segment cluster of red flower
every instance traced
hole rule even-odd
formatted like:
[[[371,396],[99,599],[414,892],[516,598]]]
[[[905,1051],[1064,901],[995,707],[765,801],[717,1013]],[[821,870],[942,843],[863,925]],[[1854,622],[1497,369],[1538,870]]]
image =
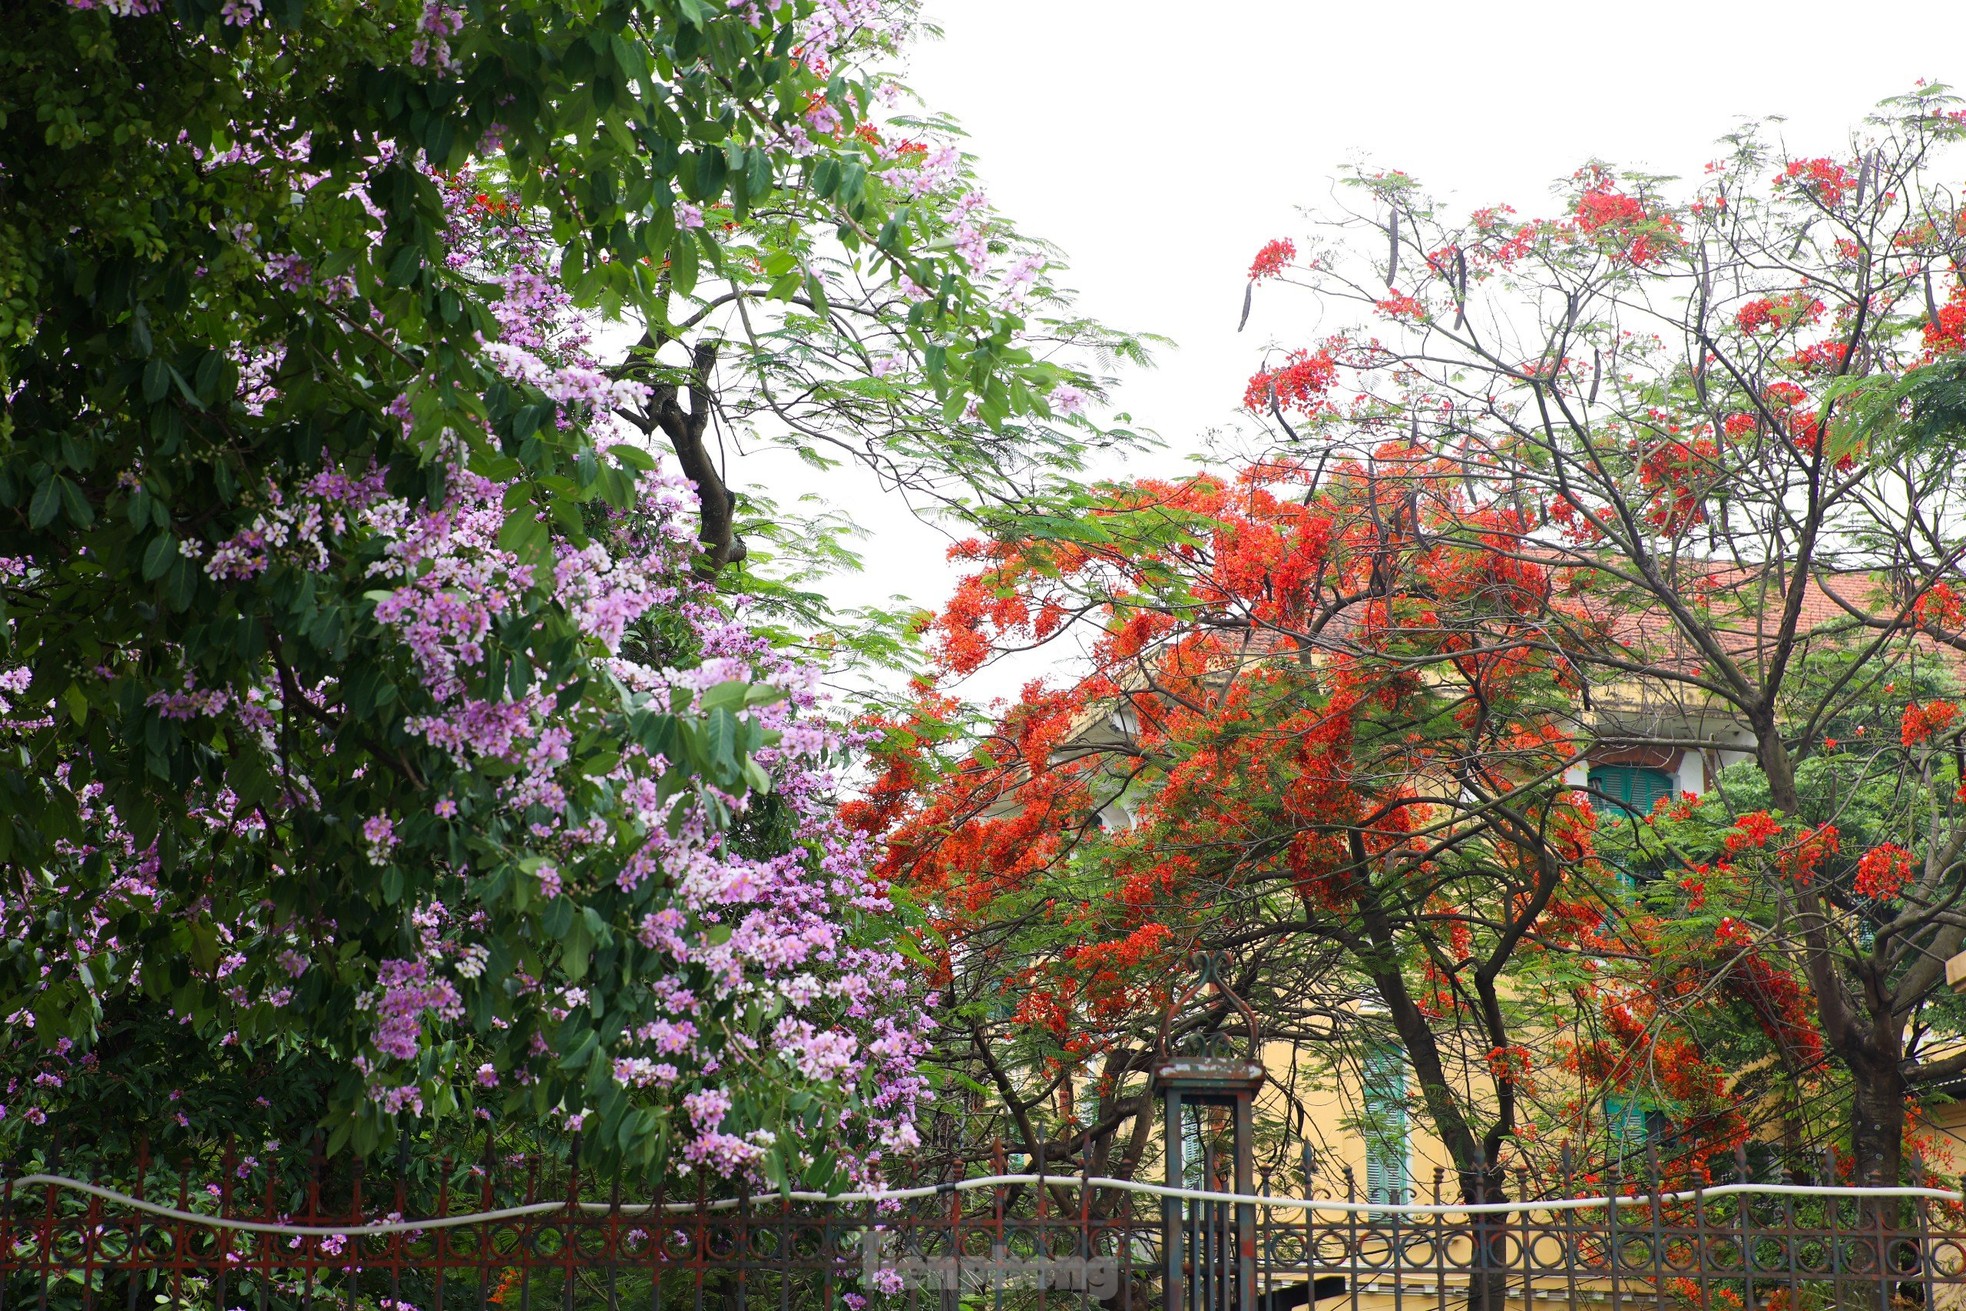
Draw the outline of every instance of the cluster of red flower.
[[[1944,304],[1938,306],[1935,317],[1923,327],[1924,344],[1929,352],[1936,356],[1956,353],[1966,349],[1966,282],[1956,283]]]
[[[1296,247],[1290,239],[1276,239],[1265,244],[1258,253],[1250,266],[1248,277],[1253,282],[1282,275],[1296,256]]]
[[[1795,187],[1805,190],[1825,206],[1837,206],[1855,189],[1856,179],[1850,170],[1828,158],[1814,158],[1790,162],[1776,180],[1777,187]]]
[[[1742,331],[1752,334],[1771,327],[1778,331],[1788,331],[1798,327],[1812,325],[1820,319],[1826,308],[1822,301],[1804,292],[1792,292],[1770,297],[1761,297],[1748,301],[1735,313],[1736,324]]]
[[[1316,352],[1301,349],[1290,352],[1284,365],[1276,369],[1260,371],[1249,379],[1244,398],[1244,407],[1254,413],[1266,412],[1273,402],[1282,409],[1313,415],[1330,409],[1327,394],[1338,378],[1338,361],[1333,350],[1327,347]]]
[[[1678,245],[1679,225],[1671,216],[1650,211],[1640,199],[1618,191],[1609,179],[1581,195],[1573,211],[1576,230],[1601,240],[1609,239],[1618,258],[1635,266],[1642,267],[1656,261]]]
[[[1908,748],[1929,741],[1934,734],[1950,726],[1959,714],[1959,706],[1949,702],[1935,701],[1921,705],[1913,703],[1907,705],[1901,720],[1901,743]]]

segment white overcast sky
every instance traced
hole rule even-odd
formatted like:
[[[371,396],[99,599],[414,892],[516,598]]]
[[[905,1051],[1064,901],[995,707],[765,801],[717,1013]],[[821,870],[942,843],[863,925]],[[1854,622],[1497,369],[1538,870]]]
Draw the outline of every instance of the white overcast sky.
[[[1247,265],[1263,241],[1306,231],[1299,209],[1327,205],[1338,168],[1356,160],[1405,171],[1458,205],[1512,204],[1526,214],[1546,208],[1551,185],[1590,158],[1691,177],[1716,153],[1711,143],[1745,116],[1782,115],[1787,144],[1808,155],[1833,152],[1874,102],[1923,78],[1966,86],[1966,0],[1874,0],[1834,5],[1737,0],[1477,4],[1232,0],[1203,4],[1150,0],[927,0],[924,16],[945,34],[914,49],[906,79],[927,104],[960,120],[992,201],[1024,230],[1063,247],[1083,311],[1114,325],[1174,337],[1156,369],[1125,380],[1118,401],[1170,448],[1150,464],[1175,471],[1209,426],[1233,422],[1243,385],[1268,340],[1297,343],[1311,336],[1315,308],[1301,290],[1262,299],[1246,333],[1236,332]],[[918,604],[937,604],[950,584],[935,535],[883,510],[869,524],[868,573],[835,589],[851,603],[905,593]]]

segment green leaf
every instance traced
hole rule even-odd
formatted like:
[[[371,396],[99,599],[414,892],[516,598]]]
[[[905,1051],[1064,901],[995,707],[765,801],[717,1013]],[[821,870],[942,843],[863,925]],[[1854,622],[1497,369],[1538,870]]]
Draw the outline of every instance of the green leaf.
[[[62,484],[65,480],[58,475],[49,475],[37,486],[29,505],[29,528],[39,529],[50,523],[60,511],[62,499]]]
[[[561,936],[562,954],[562,968],[570,980],[577,983],[584,979],[588,973],[593,945],[593,937],[584,918],[577,916],[572,918],[568,930]]]
[[[707,202],[716,201],[723,192],[727,166],[725,158],[721,150],[699,150],[696,155],[695,177],[697,196]]]
[[[197,395],[190,384],[175,367],[169,367],[169,375],[179,393],[186,403],[194,408],[201,408]]]
[[[569,932],[575,918],[575,909],[570,897],[558,896],[550,902],[542,919],[542,926],[548,936],[556,940],[563,939]],[[532,858],[522,863],[527,873],[536,877],[538,870],[548,863],[542,858]]]
[[[501,527],[498,537],[498,544],[526,562],[537,564],[549,559],[551,551],[550,535],[544,523],[539,520],[537,510],[529,503],[510,512]]]
[[[742,680],[730,680],[718,684],[706,690],[700,697],[699,707],[702,712],[707,713],[717,710],[735,711],[744,707],[747,703],[752,685]]]
[[[180,555],[173,563],[167,577],[167,597],[173,609],[181,611],[188,608],[196,593],[198,572],[190,561]]]
[[[623,443],[609,445],[606,452],[615,460],[640,472],[650,472],[656,468],[656,460],[650,453],[638,447]]]
[[[699,270],[697,245],[689,233],[679,233],[670,250],[670,273],[672,285],[678,294],[688,296],[695,286]]]
[[[840,166],[837,159],[829,155],[818,160],[812,169],[810,185],[818,196],[830,198],[838,183]]]
[[[840,179],[837,194],[837,200],[842,206],[850,209],[856,205],[862,197],[867,176],[866,167],[857,161],[849,161],[840,166]]]
[[[179,555],[178,544],[169,533],[161,533],[154,537],[144,553],[141,568],[142,578],[146,581],[153,581],[161,577]]]
[[[736,745],[738,738],[738,722],[728,710],[716,710],[709,714],[704,723],[703,739],[707,766],[727,769],[735,766]]]
[[[579,1042],[557,1063],[560,1070],[576,1070],[586,1065],[599,1046],[599,1035],[582,1020],[574,1031],[583,1035]],[[568,1018],[567,1025],[572,1025],[581,1012],[577,1010]],[[566,1027],[563,1025],[563,1040]]]
[[[223,372],[226,361],[221,353],[215,350],[208,350],[202,355],[194,373],[194,389],[202,405],[209,408],[219,398]]]

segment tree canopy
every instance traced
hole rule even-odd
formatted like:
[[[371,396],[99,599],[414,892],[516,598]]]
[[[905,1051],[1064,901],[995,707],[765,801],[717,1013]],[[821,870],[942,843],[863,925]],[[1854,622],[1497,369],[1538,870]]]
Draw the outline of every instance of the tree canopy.
[[[17,1051],[6,1131],[35,1138],[49,1117],[96,1132],[107,1087],[168,1134],[188,1086],[237,1111],[247,1086],[279,1091],[268,1130],[323,1125],[334,1150],[372,1151],[411,1123],[490,1114],[586,1136],[594,1152],[820,1186],[867,1175],[910,1136],[921,1028],[863,845],[830,817],[841,747],[805,668],[775,655],[713,578],[737,558],[736,499],[704,438],[713,408],[765,410],[888,466],[981,485],[1018,450],[1072,459],[1071,419],[1099,385],[1041,346],[1103,335],[1054,307],[1036,248],[1021,248],[971,191],[954,144],[887,141],[877,121],[906,11],[861,0],[559,3],[74,0],[22,12],[0,59],[0,663],[6,690],[0,1007]],[[617,359],[597,339],[619,318],[644,346]],[[711,385],[720,352],[743,374],[726,396]],[[641,438],[659,432],[686,483]]]
[[[1449,209],[1404,173],[1364,171],[1350,180],[1360,205],[1257,252],[1249,297],[1309,292],[1326,335],[1275,344],[1242,399],[1267,430],[1243,464],[1220,475],[1100,486],[1070,522],[1049,516],[966,551],[974,572],[932,625],[944,678],[1083,632],[1087,658],[980,719],[942,686],[888,728],[891,768],[855,819],[887,834],[890,869],[915,885],[949,939],[949,999],[999,1032],[1025,1025],[1025,1064],[1002,1072],[1027,1105],[1110,1129],[1106,1111],[1133,1102],[1169,964],[1193,946],[1239,948],[1243,990],[1272,1004],[1286,1034],[1305,1016],[1366,1043],[1397,1040],[1469,1198],[1563,1147],[1599,1163],[1623,1150],[1605,1098],[1652,1106],[1675,1125],[1671,1163],[1695,1176],[1762,1127],[1778,1124],[1801,1171],[1807,1143],[1843,1136],[1858,1176],[1902,1177],[1915,1086],[1958,1073],[1958,1026],[1940,968],[1966,937],[1957,750],[1960,568],[1958,374],[1966,224],[1944,176],[1966,120],[1943,87],[1886,102],[1837,156],[1791,157],[1759,127],[1742,128],[1689,183],[1589,163],[1569,181],[1551,218]],[[1655,814],[1588,782],[1592,761],[1692,759],[1712,792],[1696,804],[1666,795]],[[1092,1118],[1060,1103],[1078,1076],[1117,1095]],[[949,1058],[979,1070],[981,1040],[956,1039]]]

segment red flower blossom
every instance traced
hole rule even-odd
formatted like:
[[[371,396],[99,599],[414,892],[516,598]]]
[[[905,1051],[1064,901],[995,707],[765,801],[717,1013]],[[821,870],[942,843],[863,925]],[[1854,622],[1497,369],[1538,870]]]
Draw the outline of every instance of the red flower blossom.
[[[1579,228],[1586,232],[1595,232],[1607,227],[1626,227],[1646,221],[1648,217],[1642,203],[1638,199],[1606,189],[1587,192],[1579,200],[1575,210]]]
[[[1886,843],[1869,851],[1859,861],[1854,886],[1858,894],[1881,900],[1893,900],[1911,879],[1911,853],[1896,845]]]
[[[1733,827],[1724,840],[1728,852],[1737,852],[1749,848],[1762,848],[1781,833],[1781,824],[1767,812],[1752,812],[1738,816]]]
[[[1803,348],[1787,357],[1790,366],[1802,371],[1826,374],[1833,374],[1844,367],[1851,354],[1851,348],[1848,342],[1837,339],[1828,339]]]
[[[1408,318],[1418,322],[1426,317],[1426,307],[1414,297],[1390,288],[1387,298],[1377,301],[1376,306],[1382,313],[1395,318]]]
[[[1806,190],[1827,206],[1839,205],[1855,185],[1855,179],[1847,169],[1827,158],[1792,161],[1777,181],[1777,187],[1791,186]]]
[[[1710,438],[1701,437],[1692,441],[1664,440],[1646,451],[1639,465],[1640,480],[1653,494],[1646,516],[1656,526],[1672,535],[1682,533],[1706,520],[1702,502],[1717,466],[1718,450]]]
[[[1258,413],[1268,409],[1272,399],[1282,408],[1312,415],[1328,409],[1326,394],[1337,380],[1337,362],[1329,347],[1314,353],[1304,350],[1292,351],[1281,368],[1259,372],[1251,377],[1245,392],[1244,407]]]
[[[1923,328],[1924,345],[1934,355],[1952,354],[1966,349],[1966,282],[1953,287],[1945,303],[1937,308],[1936,320],[1927,322]]]
[[[1778,852],[1776,858],[1776,867],[1797,884],[1805,886],[1812,882],[1819,868],[1827,858],[1840,850],[1840,835],[1835,825],[1823,824],[1804,831],[1790,844]]]
[[[1914,614],[1924,624],[1956,629],[1966,622],[1966,606],[1954,588],[1949,583],[1939,582],[1920,595],[1913,606]]]
[[[1248,277],[1253,282],[1281,275],[1295,258],[1297,253],[1293,242],[1288,239],[1277,239],[1269,242],[1261,248],[1249,269]]]
[[[1908,747],[1928,741],[1933,735],[1949,726],[1958,717],[1958,706],[1948,702],[1935,701],[1922,705],[1913,702],[1906,707],[1901,722],[1901,742]]]
[[[1609,238],[1620,245],[1619,256],[1633,265],[1642,266],[1658,259],[1662,248],[1676,243],[1678,224],[1668,216],[1650,213],[1640,199],[1617,191],[1609,177],[1603,177],[1579,198],[1574,210],[1575,226],[1579,232],[1604,239]]]
[[[1824,302],[1801,292],[1794,292],[1772,297],[1762,297],[1746,302],[1736,314],[1736,323],[1744,332],[1755,333],[1772,326],[1776,331],[1786,331],[1818,322],[1824,312]]]

